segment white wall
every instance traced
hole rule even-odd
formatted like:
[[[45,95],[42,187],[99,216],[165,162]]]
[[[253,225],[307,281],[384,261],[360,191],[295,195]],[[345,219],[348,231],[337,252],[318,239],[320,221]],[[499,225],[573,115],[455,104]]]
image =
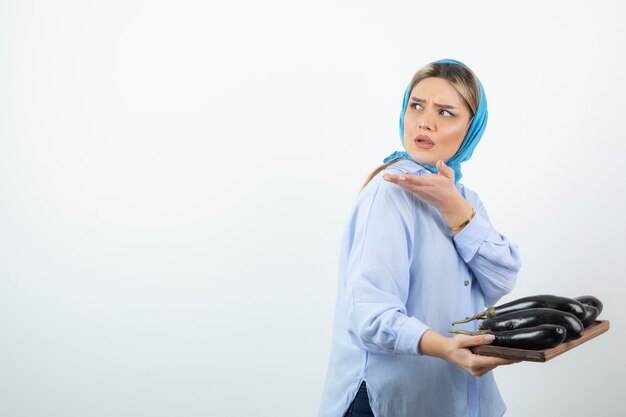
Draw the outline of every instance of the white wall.
[[[594,294],[602,299],[612,327],[608,334],[545,364],[525,363],[495,371],[511,416],[626,416],[622,394],[626,321],[624,270],[626,220],[624,74],[626,34],[622,2],[416,2],[266,2],[243,1],[229,5],[200,1],[51,1],[5,0],[0,3],[0,415],[9,417],[212,416],[271,416],[316,415],[329,353],[340,237],[358,189],[367,174],[400,145],[397,126],[402,94],[414,70],[439,58],[454,58],[469,64],[481,78],[489,99],[490,124],[474,156],[464,167],[464,183],[479,192],[496,227],[519,245],[524,262],[517,287],[506,300],[541,292],[568,295]]]

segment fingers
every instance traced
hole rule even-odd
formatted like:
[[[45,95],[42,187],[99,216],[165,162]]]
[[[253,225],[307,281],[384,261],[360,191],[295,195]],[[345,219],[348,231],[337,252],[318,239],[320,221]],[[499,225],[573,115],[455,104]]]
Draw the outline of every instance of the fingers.
[[[499,366],[510,365],[519,362],[519,361],[495,357],[477,355],[473,354],[466,367],[465,365],[465,369],[471,374],[477,376],[481,376],[485,374]]]
[[[464,348],[483,345],[491,343],[496,337],[490,334],[480,335],[475,336],[461,335],[454,337],[457,342],[457,346]]]
[[[408,191],[412,192],[419,194],[423,192],[431,185],[428,180],[424,180],[427,176],[424,177],[408,174],[399,175],[395,174],[384,174],[383,179],[387,181],[395,184]]]
[[[477,355],[474,361],[468,370],[469,373],[476,376],[482,376],[499,366],[514,364],[520,361],[516,361],[507,359]]]
[[[455,174],[454,170],[446,165],[443,160],[439,160],[438,162],[437,160],[436,166],[440,174],[454,181],[455,175]]]
[[[475,355],[474,361],[472,364],[473,367],[478,368],[494,368],[498,366],[507,365],[513,364],[517,362],[514,360],[496,357],[487,356],[479,355]]]
[[[387,181],[392,182],[405,188],[411,190],[417,190],[430,188],[434,189],[447,188],[451,186],[453,187],[454,179],[454,171],[447,167],[437,175],[394,174],[392,173],[383,173],[382,178]]]
[[[383,175],[383,179],[397,184],[401,181],[404,181],[417,184],[425,184],[424,178],[428,176],[421,176],[410,174],[404,174],[402,175],[385,173]]]
[[[492,370],[498,366],[509,365],[519,361],[496,357],[476,354],[472,353],[469,347],[483,345],[491,343],[494,339],[493,335],[484,335],[474,336],[460,335],[451,339],[453,349],[452,354],[447,359],[463,368],[472,375],[481,376]]]
[[[419,199],[438,208],[447,201],[449,201],[451,194],[458,192],[454,186],[453,180],[442,175],[425,175],[403,174],[401,175],[388,173],[384,173],[382,177],[386,181],[391,182],[412,193]]]
[[[409,191],[418,193],[423,192],[430,192],[428,193],[436,192],[437,188],[441,185],[441,179],[436,175],[429,175],[421,176],[410,174],[404,174],[400,175],[396,174],[389,174],[387,173],[383,175],[383,179],[389,182],[391,182]]]

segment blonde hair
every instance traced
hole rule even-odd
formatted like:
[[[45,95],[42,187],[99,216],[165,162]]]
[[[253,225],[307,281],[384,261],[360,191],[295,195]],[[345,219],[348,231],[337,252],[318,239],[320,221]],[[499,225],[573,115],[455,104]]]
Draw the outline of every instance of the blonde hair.
[[[453,63],[440,63],[434,62],[426,65],[417,71],[412,78],[409,89],[410,92],[422,79],[433,77],[440,78],[448,80],[463,99],[465,105],[470,114],[469,124],[471,125],[478,106],[480,95],[477,80],[472,71],[468,67]],[[380,166],[370,173],[362,187],[361,191],[377,174],[396,161],[394,160]]]

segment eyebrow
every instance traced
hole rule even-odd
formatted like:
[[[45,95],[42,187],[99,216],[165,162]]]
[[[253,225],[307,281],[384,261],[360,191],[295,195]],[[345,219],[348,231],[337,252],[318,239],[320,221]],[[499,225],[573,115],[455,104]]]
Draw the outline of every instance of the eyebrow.
[[[447,109],[456,109],[456,107],[449,105],[434,103],[435,106],[440,108]],[[418,98],[411,96],[411,100],[418,103],[425,103],[426,101],[426,100],[419,98]]]

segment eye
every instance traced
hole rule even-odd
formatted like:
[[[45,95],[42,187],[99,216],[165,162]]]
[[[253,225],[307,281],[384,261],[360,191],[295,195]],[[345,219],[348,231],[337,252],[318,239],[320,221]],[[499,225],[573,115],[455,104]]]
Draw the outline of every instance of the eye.
[[[420,104],[418,102],[414,102],[409,106],[413,108],[413,109],[417,109],[419,106],[420,110],[422,108]]]
[[[454,117],[454,114],[451,113],[447,110],[442,109],[440,112],[442,114],[445,116],[448,117]],[[447,115],[447,116],[446,115],[442,113],[447,113]]]

